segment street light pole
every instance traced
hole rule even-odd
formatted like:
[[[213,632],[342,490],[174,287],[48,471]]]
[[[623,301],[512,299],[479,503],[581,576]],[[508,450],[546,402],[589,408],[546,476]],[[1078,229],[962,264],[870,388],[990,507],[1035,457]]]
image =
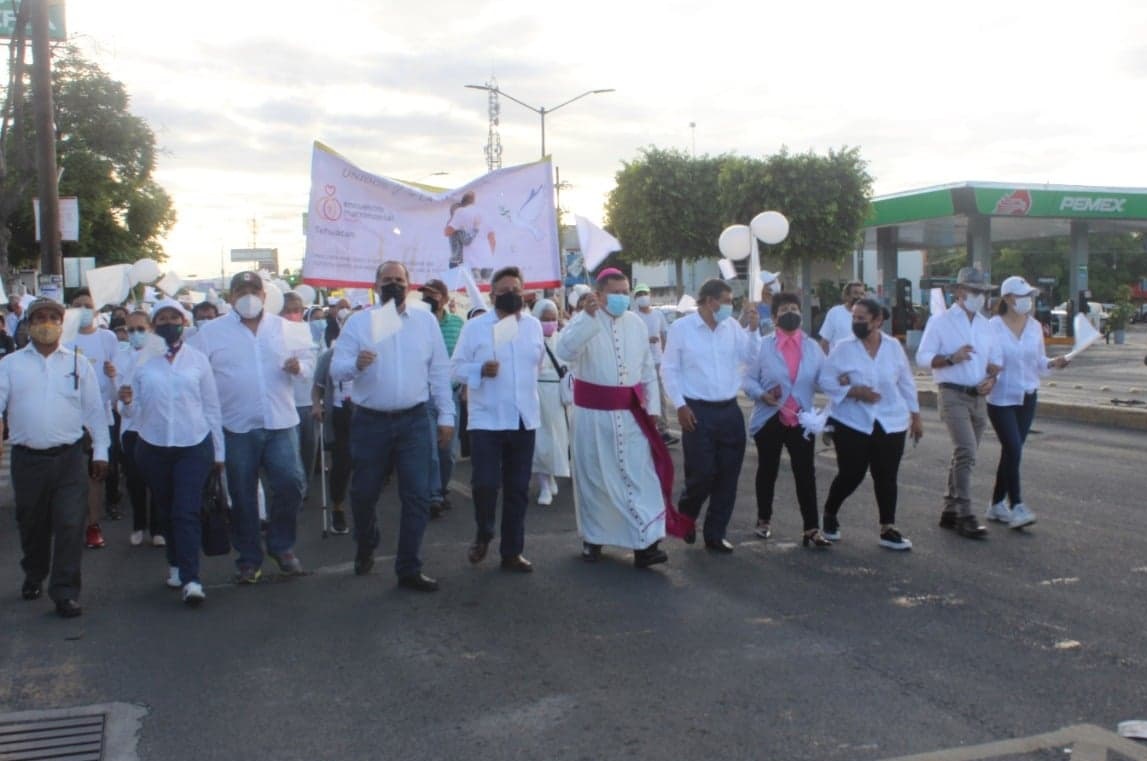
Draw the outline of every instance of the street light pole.
[[[498,86],[482,85],[465,85],[466,88],[475,89],[491,92],[508,99],[538,114],[540,118],[541,144],[541,155],[543,159],[546,155],[545,140],[545,118],[547,113],[551,113],[582,98],[595,94],[614,92],[614,88],[589,90],[578,95],[551,108],[533,106],[502,90]]]

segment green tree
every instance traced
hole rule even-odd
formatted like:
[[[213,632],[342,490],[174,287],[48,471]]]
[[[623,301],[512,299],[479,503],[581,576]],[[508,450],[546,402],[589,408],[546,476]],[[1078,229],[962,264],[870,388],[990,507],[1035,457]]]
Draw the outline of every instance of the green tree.
[[[153,180],[157,153],[155,137],[145,120],[129,112],[130,99],[125,87],[69,45],[59,49],[53,63],[53,84],[56,112],[58,165],[63,171],[59,194],[78,197],[80,216],[80,241],[64,244],[65,256],[95,257],[99,265],[133,261],[142,257],[165,259],[159,240],[176,222],[171,197]],[[36,180],[28,158],[34,155],[31,109],[24,101],[23,75],[14,74],[9,93],[17,96],[3,126],[11,128],[4,148],[9,171],[0,184],[0,224],[10,233],[8,260],[12,267],[39,260],[31,202]],[[17,72],[27,67],[17,61]]]
[[[628,262],[656,263],[671,260],[675,262],[678,299],[683,291],[683,262],[715,256],[717,237],[722,229],[719,215],[714,213],[718,179],[722,158],[706,156],[694,158],[681,151],[648,147],[633,161],[625,162],[615,176],[616,185],[609,194],[606,205],[607,226],[625,247],[618,257]]]

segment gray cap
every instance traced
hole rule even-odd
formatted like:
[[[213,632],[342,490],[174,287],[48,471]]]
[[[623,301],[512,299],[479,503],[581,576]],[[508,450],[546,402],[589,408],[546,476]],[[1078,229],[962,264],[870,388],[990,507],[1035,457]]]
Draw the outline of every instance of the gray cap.
[[[986,292],[995,290],[996,286],[990,283],[988,277],[982,270],[972,267],[964,267],[959,270],[956,280],[952,285],[952,287],[962,286],[970,290]]]
[[[31,302],[25,310],[25,318],[30,321],[33,314],[39,311],[47,309],[57,312],[62,318],[66,311],[64,305],[50,298],[40,297]]]

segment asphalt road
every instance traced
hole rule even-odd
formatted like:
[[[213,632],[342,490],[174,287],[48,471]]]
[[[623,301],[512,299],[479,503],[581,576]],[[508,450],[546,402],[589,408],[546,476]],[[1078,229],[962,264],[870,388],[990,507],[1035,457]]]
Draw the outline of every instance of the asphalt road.
[[[352,576],[350,537],[319,538],[317,499],[303,512],[299,554],[314,574],[242,589],[228,585],[229,561],[207,560],[208,600],[201,610],[186,610],[164,586],[162,551],[128,547],[126,522],[108,525],[109,548],[86,554],[85,617],[62,622],[45,602],[20,602],[17,542],[10,503],[0,513],[0,712],[122,701],[147,706],[138,752],[143,759],[600,759],[878,759],[1034,734],[1085,721],[1112,729],[1118,720],[1147,718],[1147,648],[1144,643],[1147,566],[1142,509],[1147,440],[1139,433],[1037,420],[1025,463],[1025,496],[1040,522],[1022,533],[994,527],[987,542],[968,541],[935,526],[950,447],[933,410],[925,411],[926,437],[902,464],[899,527],[916,544],[909,554],[878,548],[875,508],[867,482],[842,511],[844,541],[829,551],[802,550],[790,472],[782,466],[772,541],[754,540],[753,456],[748,458],[730,538],[739,546],[730,557],[670,542],[668,565],[638,572],[618,549],[593,566],[581,562],[567,481],[554,507],[531,507],[526,546],[537,572],[526,577],[501,573],[493,551],[483,566],[471,567],[464,556],[473,528],[467,500],[427,531],[426,570],[442,580],[442,591],[428,596],[395,588],[388,556],[368,578]],[[985,506],[998,449],[988,432],[975,491]],[[382,500],[384,552],[392,552],[396,506],[391,491]],[[822,501],[836,467],[827,451],[817,458]],[[461,463],[455,477],[465,482],[469,466]]]

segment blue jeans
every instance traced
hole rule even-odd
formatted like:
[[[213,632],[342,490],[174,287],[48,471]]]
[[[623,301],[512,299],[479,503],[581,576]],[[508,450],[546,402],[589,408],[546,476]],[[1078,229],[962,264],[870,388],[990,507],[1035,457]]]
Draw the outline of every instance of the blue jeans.
[[[500,486],[503,493],[500,552],[502,558],[511,558],[521,554],[524,548],[524,524],[528,502],[528,495],[536,431],[520,428],[516,430],[470,430],[471,448],[472,489],[478,541],[488,542],[494,537],[496,523],[498,491]]]
[[[311,417],[312,405],[295,407],[300,420],[298,428],[299,451],[303,470],[304,500],[308,498],[311,478],[315,465],[316,448],[315,437],[315,422]]]
[[[138,437],[134,447],[134,457],[137,465],[147,481],[153,500],[154,519],[166,541],[167,562],[169,566],[178,566],[181,584],[200,581],[199,566],[202,538],[201,514],[204,486],[214,462],[214,447],[210,435],[198,444],[186,447],[157,447]]]
[[[354,407],[350,429],[350,447],[352,462],[350,499],[354,522],[354,532],[359,554],[372,553],[380,541],[376,509],[386,475],[393,467],[397,476],[401,510],[395,571],[400,578],[419,574],[422,566],[419,554],[424,532],[429,519],[429,482],[428,469],[434,444],[429,434],[426,405],[420,404],[402,413],[383,413],[359,406]]]
[[[430,499],[431,503],[443,501],[447,495],[455,461],[455,447],[458,440],[459,426],[455,424],[453,437],[445,447],[440,447],[435,444],[432,448],[432,463],[430,471],[429,488]],[[437,442],[437,431],[438,411],[432,399],[427,404],[428,415],[431,438],[432,442]],[[454,398],[455,410],[459,410],[459,403],[460,391],[454,391]]]
[[[1033,422],[1036,408],[1037,393],[1025,394],[1023,405],[1003,406],[987,405],[988,416],[1001,444],[1001,453],[996,475],[992,499],[993,504],[1000,502],[1007,498],[1012,506],[1022,502],[1020,478],[1020,466],[1023,447]]]
[[[229,495],[232,503],[232,543],[238,554],[237,563],[239,567],[260,568],[264,555],[260,535],[260,525],[257,502],[257,485],[261,471],[268,494],[267,514],[269,525],[266,541],[267,553],[278,555],[291,551],[295,544],[297,515],[301,506],[304,487],[298,448],[297,427],[276,430],[254,429],[245,433],[235,433],[225,430],[226,468]]]

